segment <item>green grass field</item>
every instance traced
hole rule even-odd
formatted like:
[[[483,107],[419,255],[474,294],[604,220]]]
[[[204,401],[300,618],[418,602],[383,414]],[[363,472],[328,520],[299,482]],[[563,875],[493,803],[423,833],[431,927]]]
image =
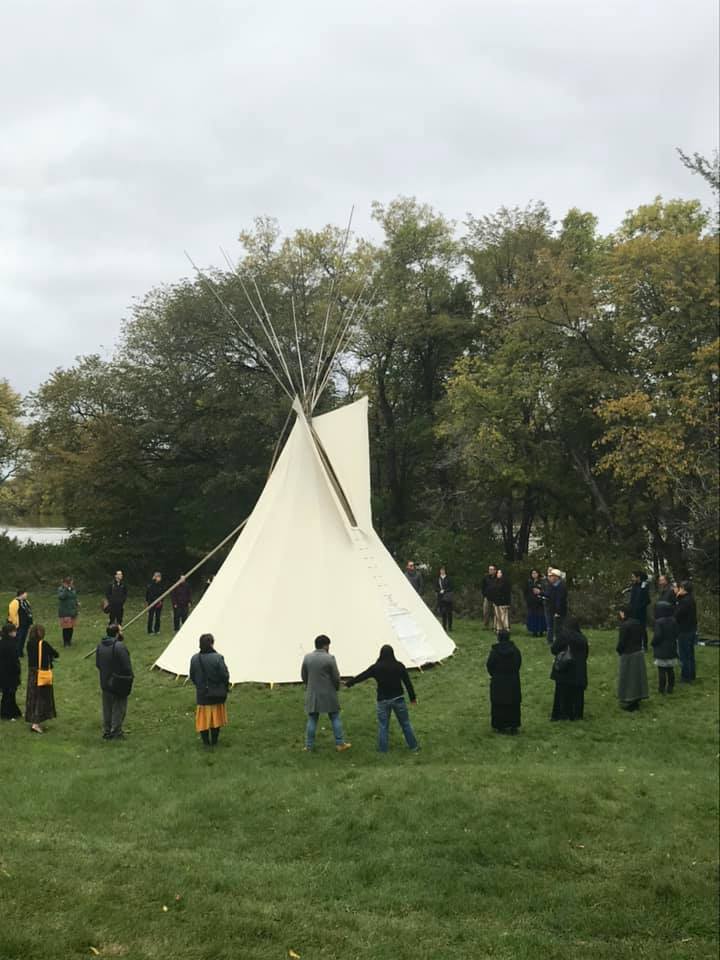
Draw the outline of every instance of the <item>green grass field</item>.
[[[375,753],[374,688],[370,683],[342,693],[344,724],[354,749],[336,755],[326,722],[316,754],[301,753],[304,720],[301,688],[235,687],[229,702],[230,723],[214,753],[201,749],[193,729],[193,688],[148,668],[169,637],[167,610],[160,639],[146,637],[143,623],[127,633],[137,678],[129,706],[126,742],[102,742],[95,662],[81,658],[102,635],[100,611],[83,615],[75,643],[55,665],[57,716],[44,737],[31,735],[23,721],[0,726],[0,785],[3,827],[0,836],[0,959],[55,960],[95,956],[181,960],[287,958],[292,950],[304,960],[507,958],[694,958],[716,958],[718,893],[718,649],[697,648],[699,683],[666,699],[653,695],[637,715],[622,714],[614,697],[616,662],[613,634],[592,631],[585,722],[553,725],[548,719],[553,694],[546,646],[515,630],[523,655],[523,730],[518,738],[498,737],[490,731],[485,661],[492,636],[474,623],[457,623],[457,656],[417,677],[418,704],[412,716],[423,750],[418,756],[406,753],[395,727],[389,755]],[[36,620],[48,624],[50,641],[61,646],[53,601],[33,596]]]

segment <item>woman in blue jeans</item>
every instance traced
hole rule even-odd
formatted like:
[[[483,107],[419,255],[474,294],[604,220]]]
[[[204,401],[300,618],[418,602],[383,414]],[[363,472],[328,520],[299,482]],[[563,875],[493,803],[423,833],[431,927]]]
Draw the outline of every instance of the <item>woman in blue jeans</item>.
[[[377,662],[355,677],[346,681],[346,687],[350,687],[371,678],[375,679],[377,687],[378,751],[387,753],[388,745],[390,716],[394,712],[399,722],[409,749],[416,752],[419,748],[410,720],[408,708],[404,696],[403,685],[412,704],[416,704],[416,696],[406,668],[403,663],[396,660],[393,649],[390,645],[382,645]]]

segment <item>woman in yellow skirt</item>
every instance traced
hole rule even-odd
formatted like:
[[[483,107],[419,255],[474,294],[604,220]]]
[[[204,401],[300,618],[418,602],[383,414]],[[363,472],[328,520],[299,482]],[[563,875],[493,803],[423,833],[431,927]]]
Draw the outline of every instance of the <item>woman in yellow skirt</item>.
[[[190,659],[189,676],[196,688],[196,704],[195,727],[206,747],[215,746],[218,741],[221,727],[227,724],[226,700],[229,682],[229,673],[223,657],[214,650],[214,637],[210,634],[202,634],[199,640],[199,652]]]

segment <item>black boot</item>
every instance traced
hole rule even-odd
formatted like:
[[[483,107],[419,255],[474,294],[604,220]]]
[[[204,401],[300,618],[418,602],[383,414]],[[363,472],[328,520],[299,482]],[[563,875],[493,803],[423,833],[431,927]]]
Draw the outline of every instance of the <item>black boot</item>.
[[[211,737],[211,741],[212,747],[216,745],[218,741],[220,732],[220,728],[211,728],[210,733]]]
[[[204,746],[209,747],[210,745],[210,733],[208,730],[200,731],[201,738]]]

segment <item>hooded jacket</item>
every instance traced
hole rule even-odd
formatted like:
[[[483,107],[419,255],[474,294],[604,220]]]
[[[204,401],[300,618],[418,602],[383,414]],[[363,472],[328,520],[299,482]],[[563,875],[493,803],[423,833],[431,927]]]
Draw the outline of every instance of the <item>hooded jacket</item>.
[[[110,676],[114,673],[124,676],[133,676],[130,655],[128,650],[123,641],[115,637],[107,636],[101,640],[96,649],[96,666],[99,672],[100,687],[103,691],[112,692],[109,687]]]

